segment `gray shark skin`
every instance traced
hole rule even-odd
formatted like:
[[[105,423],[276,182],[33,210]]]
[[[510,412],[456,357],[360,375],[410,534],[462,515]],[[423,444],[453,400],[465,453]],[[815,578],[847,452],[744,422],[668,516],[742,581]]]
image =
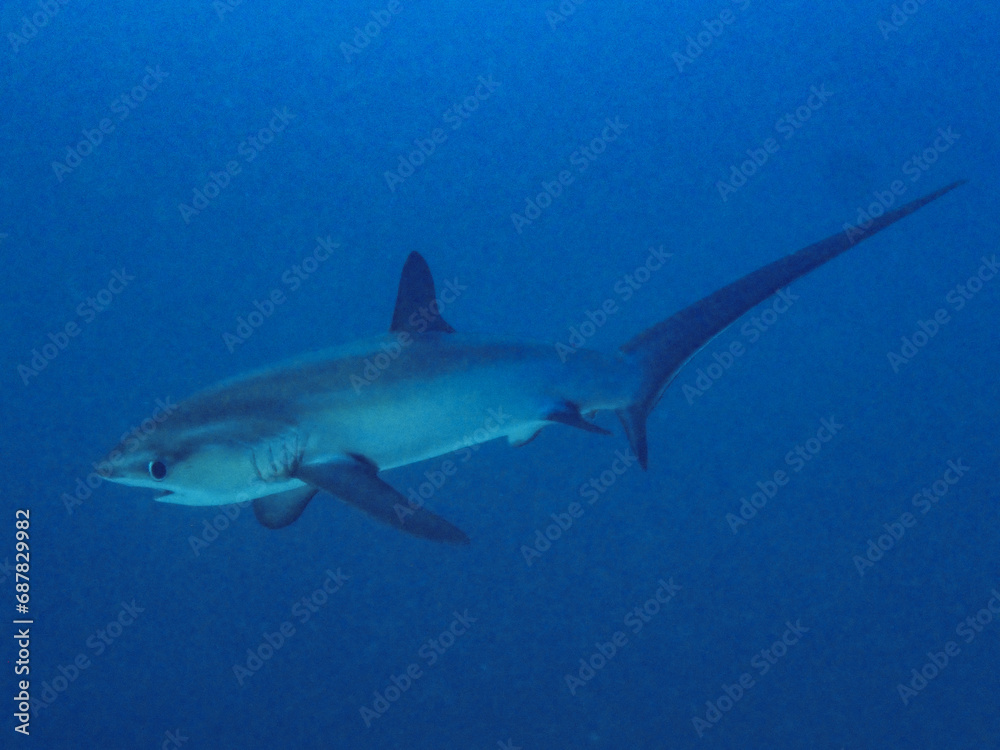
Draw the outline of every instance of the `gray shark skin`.
[[[587,419],[598,411],[615,410],[642,468],[648,465],[646,418],[682,366],[702,347],[746,312],[785,286],[961,184],[956,182],[873,220],[869,226],[834,235],[750,273],[637,335],[613,354],[578,348],[571,357],[559,357],[553,344],[458,333],[438,315],[427,316],[426,309],[435,310],[435,287],[429,268],[420,254],[411,253],[404,266],[389,334],[313,354],[220,383],[179,404],[176,413],[140,442],[131,437],[111,452],[105,466],[111,482],[161,491],[159,501],[200,506],[224,505],[253,499],[257,520],[271,529],[294,523],[317,492],[324,491],[407,533],[435,541],[465,544],[470,540],[461,530],[424,507],[417,507],[379,477],[378,472],[410,464],[503,436],[516,446],[525,444],[544,427],[555,422],[604,435],[608,432]]]

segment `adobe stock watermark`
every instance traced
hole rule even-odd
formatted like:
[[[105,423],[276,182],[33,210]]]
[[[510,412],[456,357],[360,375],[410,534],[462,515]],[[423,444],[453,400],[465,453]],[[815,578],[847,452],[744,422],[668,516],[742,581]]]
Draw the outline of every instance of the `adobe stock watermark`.
[[[429,132],[426,138],[418,138],[414,140],[415,149],[407,154],[399,154],[397,168],[383,172],[389,191],[394,193],[396,188],[412,175],[437,151],[437,147],[447,141],[448,135],[444,128],[436,127]],[[453,131],[458,130],[501,84],[490,76],[484,77],[479,75],[477,88],[461,101],[455,103],[442,114],[442,120]]]
[[[273,632],[263,632],[261,642],[254,648],[247,648],[245,661],[232,667],[235,679],[242,688],[248,679],[260,671],[264,665],[294,637],[297,631],[292,619],[304,626],[319,610],[328,604],[332,596],[341,590],[350,577],[338,567],[336,571],[328,569],[325,572],[326,577],[320,586],[293,602],[289,609],[289,619],[284,620]]]
[[[26,387],[35,378],[68,347],[71,340],[81,334],[84,326],[89,325],[102,313],[110,307],[116,297],[124,291],[135,278],[124,267],[120,270],[111,271],[109,282],[92,296],[88,297],[75,308],[76,316],[82,323],[70,319],[54,333],[47,333],[48,342],[31,350],[27,365],[19,363],[17,367],[18,374]]]
[[[356,395],[360,395],[364,388],[373,384],[379,379],[414,341],[414,336],[407,329],[389,334],[379,345],[379,351],[364,359],[360,373],[351,373],[350,382]],[[468,287],[460,282],[457,276],[452,279],[445,280],[435,298],[427,307],[420,307],[409,316],[406,324],[418,335],[425,333],[433,323],[442,318],[445,309],[456,302],[463,292],[467,291]]]
[[[245,509],[251,506],[253,502],[249,492],[240,493],[241,499],[234,503],[219,506],[220,512],[210,519],[203,519],[203,527],[199,535],[189,535],[188,542],[194,556],[198,557],[204,549],[208,548],[211,544],[219,538],[220,534],[230,528],[233,523]],[[252,482],[257,483],[261,481],[255,478]]]
[[[762,312],[753,314],[741,327],[740,333],[746,340],[747,346],[739,339],[733,339],[728,346],[713,353],[713,362],[705,367],[700,367],[695,370],[694,379],[682,386],[682,392],[688,404],[693,405],[696,399],[702,396],[729,371],[748,350],[747,345],[752,345],[758,342],[762,335],[772,328],[800,297],[786,288],[780,290],[765,304]]]
[[[59,12],[62,6],[67,6],[71,0],[38,0],[37,5],[39,9],[30,15],[23,15],[21,19],[22,23],[19,34],[10,31],[7,36],[14,54],[18,53],[22,47],[26,45],[39,34],[41,29],[45,28]]]
[[[725,519],[734,535],[763,509],[768,501],[776,497],[781,488],[788,485],[792,476],[783,470],[776,470],[770,479],[756,482],[757,491],[740,498],[738,513],[726,513]],[[830,442],[845,427],[832,416],[821,420],[820,426],[814,435],[787,452],[783,462],[797,474],[816,456],[822,451],[824,445]]]
[[[4,583],[10,577],[15,573],[15,569],[7,556],[0,565],[0,584]]]
[[[542,191],[533,198],[525,198],[525,208],[523,214],[512,212],[511,219],[515,230],[519,234],[541,217],[543,211],[552,205],[554,200],[562,195],[565,189],[574,183],[577,176],[567,169],[563,169],[550,181],[541,182]],[[577,174],[583,174],[627,128],[629,124],[621,122],[620,117],[605,119],[605,125],[600,134],[596,136],[587,144],[572,152],[568,159],[570,164],[576,168]]]
[[[770,157],[779,152],[781,146],[776,138],[771,137],[764,140],[761,146],[755,149],[747,149],[746,153],[749,158],[739,164],[731,165],[729,177],[725,180],[718,180],[715,185],[723,202],[727,202],[730,195],[734,194],[742,187],[769,161]],[[783,135],[785,141],[792,139],[796,134],[811,118],[813,114],[821,109],[834,93],[827,90],[824,83],[818,87],[812,86],[809,95],[803,104],[799,106],[792,112],[788,112],[776,121],[775,126],[776,133]]]
[[[750,666],[757,671],[757,679],[748,671],[742,673],[732,685],[723,684],[721,694],[714,700],[706,700],[706,710],[703,716],[692,716],[693,727],[699,738],[703,738],[705,732],[715,727],[725,714],[729,713],[744,696],[757,684],[757,680],[763,677],[783,658],[788,654],[790,649],[799,643],[801,637],[811,629],[802,625],[800,619],[794,623],[786,621],[786,629],[780,638],[776,640],[768,647],[755,654],[750,660]]]
[[[467,608],[462,614],[454,610],[452,621],[439,635],[424,642],[417,650],[418,661],[412,662],[398,674],[391,675],[384,689],[374,691],[372,704],[359,707],[360,716],[368,729],[380,718],[426,673],[422,670],[434,666],[439,660],[456,642],[460,637],[467,633],[471,626],[478,618],[471,616]]]
[[[226,15],[233,12],[245,2],[245,0],[214,0],[212,7],[215,11],[220,21],[224,20]]]
[[[856,555],[852,558],[860,578],[878,562],[905,536],[907,530],[916,527],[919,517],[909,512],[904,512],[897,520],[882,525],[886,533],[867,540],[864,556]],[[963,463],[963,458],[947,461],[947,467],[943,474],[928,487],[924,487],[912,497],[911,503],[923,515],[929,512],[971,468]]]
[[[216,506],[220,511],[210,519],[204,518],[200,535],[189,535],[188,543],[196,557],[218,539],[222,533],[230,528],[245,509],[251,506],[256,498],[266,497],[274,493],[268,487],[268,483],[286,475],[289,469],[299,460],[301,448],[298,441],[298,436],[280,436],[268,444],[266,453],[262,449],[251,449],[253,464],[256,473],[247,483],[245,489],[237,493],[235,501],[227,504]]]
[[[585,4],[586,0],[562,0],[555,8],[546,9],[545,16],[550,28],[554,31],[574,15],[579,7]]]
[[[901,3],[892,5],[891,13],[888,21],[880,18],[877,24],[877,28],[882,34],[884,39],[888,40],[891,34],[900,32],[902,28],[920,9],[929,0],[905,0]]]
[[[405,496],[407,505],[397,502],[393,508],[399,521],[403,524],[447,483],[449,479],[457,474],[459,465],[467,462],[475,452],[479,450],[482,444],[498,436],[506,423],[511,417],[503,412],[502,406],[495,409],[488,409],[486,417],[481,427],[477,428],[472,434],[464,436],[462,441],[463,447],[458,450],[458,463],[450,458],[443,459],[437,470],[424,471],[425,481],[415,487],[409,487]]]
[[[353,29],[355,33],[352,39],[353,45],[347,42],[341,42],[339,49],[344,56],[346,62],[351,63],[353,58],[357,56],[390,24],[394,17],[400,14],[403,8],[399,0],[390,0],[384,9],[371,11],[370,18],[363,27],[357,26]]]
[[[245,315],[237,317],[234,332],[225,331],[222,335],[223,342],[230,354],[234,353],[237,347],[243,344],[274,314],[277,309],[287,301],[288,297],[280,288],[273,288],[262,302],[254,298],[252,305],[254,309]],[[312,252],[303,257],[301,261],[285,270],[280,277],[289,294],[295,293],[319,268],[321,264],[328,260],[341,244],[332,241],[332,235],[325,238],[317,236],[317,243]]]
[[[554,346],[561,362],[565,363],[569,357],[580,349],[608,322],[609,318],[620,311],[619,304],[629,301],[642,286],[648,283],[654,273],[660,270],[673,255],[664,251],[664,246],[650,247],[645,261],[637,266],[629,273],[622,275],[613,285],[614,296],[609,296],[593,310],[585,310],[585,320],[581,320],[577,325],[569,327],[567,340],[556,342]]]
[[[143,420],[136,426],[121,435],[118,446],[110,452],[105,460],[91,463],[94,471],[83,478],[77,477],[73,494],[63,493],[61,496],[68,515],[72,515],[76,507],[80,506],[91,497],[94,491],[112,474],[113,468],[121,466],[127,456],[139,448],[146,439],[155,432],[159,425],[167,421],[179,407],[168,397],[164,399],[157,398],[155,402],[156,406],[151,416]]]
[[[159,85],[170,74],[163,72],[158,64],[155,68],[146,66],[146,75],[127,93],[122,93],[108,107],[115,117],[104,117],[92,128],[86,128],[81,131],[82,139],[75,145],[68,145],[63,161],[54,160],[51,165],[58,182],[62,181],[83,163],[84,159],[94,153],[98,146],[104,141],[105,137],[115,132],[117,125],[127,119],[131,114]]]
[[[672,58],[679,73],[683,73],[684,69],[698,59],[713,42],[722,36],[728,26],[732,25],[736,19],[736,15],[730,8],[724,8],[715,18],[707,19],[702,22],[703,29],[695,34],[686,36],[687,45],[683,52],[674,52]],[[731,0],[732,4],[736,5],[741,12],[747,10],[750,4],[750,0]]]
[[[553,543],[560,539],[584,514],[586,509],[583,504],[575,501],[569,504],[564,512],[549,514],[554,523],[536,529],[530,545],[522,544],[520,550],[527,566],[530,567],[550,549]],[[637,463],[637,459],[628,447],[624,453],[619,450],[615,451],[615,457],[606,469],[582,484],[579,489],[580,496],[587,501],[585,505],[592,506],[616,483],[618,479]]]
[[[929,320],[918,320],[913,333],[900,339],[901,343],[899,350],[887,352],[888,361],[894,373],[898,373],[902,367],[910,363],[952,319],[951,315],[945,307],[937,309]],[[964,282],[956,285],[946,294],[944,300],[956,312],[962,310],[997,274],[1000,269],[996,254],[989,258],[982,256],[980,268]]]
[[[233,158],[226,161],[218,172],[209,171],[209,180],[201,186],[192,189],[191,205],[183,202],[178,204],[179,215],[185,224],[190,224],[192,219],[202,213],[231,183],[233,178],[242,173],[243,168],[239,159]],[[243,163],[248,164],[254,161],[287,127],[291,120],[298,116],[286,107],[272,109],[272,116],[267,125],[263,127],[255,134],[243,140],[236,149],[236,156],[242,158]]]
[[[873,192],[874,200],[866,207],[858,206],[855,223],[846,222],[842,228],[853,244],[865,237],[874,220],[878,218],[895,205],[897,198],[901,197],[908,191],[908,186],[901,180],[893,180],[887,189]],[[938,162],[942,154],[948,151],[961,136],[953,131],[951,126],[937,129],[938,135],[930,146],[913,155],[901,164],[901,172],[909,178],[910,183],[916,183]]]
[[[32,720],[37,718],[40,712],[55,703],[59,696],[67,690],[70,684],[74,683],[94,663],[87,651],[80,651],[67,666],[60,665],[56,668],[59,674],[41,683],[41,691],[30,700]],[[121,602],[121,608],[117,615],[103,627],[87,638],[85,645],[95,659],[99,657],[114,644],[145,610],[133,599],[130,603]]]
[[[164,731],[163,739],[160,745],[160,750],[179,750],[182,746],[188,742],[190,738],[183,734],[181,728]]]
[[[576,674],[565,674],[563,679],[571,695],[575,697],[578,690],[589,682],[629,643],[628,636],[623,630],[616,630],[606,642],[595,642],[594,650],[589,656],[580,658]],[[682,588],[671,576],[667,581],[662,578],[657,581],[658,587],[652,595],[643,603],[634,607],[626,613],[623,619],[623,625],[636,635],[670,602]]]
[[[952,659],[961,653],[961,648],[956,641],[949,640],[943,646],[940,652],[927,651],[928,660],[919,669],[915,668],[911,669],[911,678],[907,684],[898,683],[896,688],[904,707],[922,691],[950,664]],[[954,631],[968,646],[996,619],[1000,619],[1000,593],[995,586],[990,592],[990,598],[980,610],[957,623]]]

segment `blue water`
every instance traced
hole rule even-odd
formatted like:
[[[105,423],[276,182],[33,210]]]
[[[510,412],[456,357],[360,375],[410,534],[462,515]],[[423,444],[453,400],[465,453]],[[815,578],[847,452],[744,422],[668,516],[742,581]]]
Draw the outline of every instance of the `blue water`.
[[[3,626],[4,747],[67,748],[1000,748],[1000,598],[997,438],[1000,280],[968,283],[998,251],[997,6],[940,0],[887,2],[496,3],[155,2],[11,0],[0,11],[3,52],[0,193],[3,370],[3,620],[14,614],[15,509],[30,510],[30,674],[16,677],[15,624]],[[838,231],[880,198],[898,204],[963,177],[969,183],[796,283],[779,314],[769,301],[721,335],[683,369],[650,419],[650,470],[636,468],[614,415],[598,416],[612,438],[556,426],[518,450],[499,440],[453,457],[455,471],[441,483],[442,458],[385,473],[402,492],[438,478],[429,506],[472,536],[470,548],[440,547],[382,526],[324,495],[289,529],[266,531],[250,513],[154,503],[152,493],[86,479],[119,437],[205,385],[257,366],[386,330],[404,257],[420,250],[439,278],[464,288],[444,314],[457,329],[563,342],[609,299],[615,308],[587,343],[606,350],[763,263]],[[13,733],[18,679],[30,679],[30,741]],[[256,328],[239,328],[275,290],[283,301]],[[655,271],[635,273],[653,249],[671,255]]]

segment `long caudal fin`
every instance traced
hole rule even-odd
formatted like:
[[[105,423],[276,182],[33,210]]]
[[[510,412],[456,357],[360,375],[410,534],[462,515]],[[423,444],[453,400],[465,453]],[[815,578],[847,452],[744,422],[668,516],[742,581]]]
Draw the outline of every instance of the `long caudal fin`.
[[[623,345],[620,350],[642,371],[642,382],[639,392],[631,405],[617,411],[634,452],[643,468],[647,466],[646,420],[667,387],[684,364],[713,338],[752,308],[792,282],[836,257],[864,239],[868,238],[962,184],[964,180],[951,184],[872,220],[867,227],[852,227],[769,264],[724,287],[641,333]]]

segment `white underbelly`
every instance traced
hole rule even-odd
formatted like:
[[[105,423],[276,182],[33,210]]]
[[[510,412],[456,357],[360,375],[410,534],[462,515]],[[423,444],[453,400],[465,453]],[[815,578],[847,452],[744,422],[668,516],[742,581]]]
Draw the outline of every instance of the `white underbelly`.
[[[478,399],[469,397],[447,400],[444,394],[429,393],[421,397],[395,401],[386,400],[359,406],[353,410],[335,409],[305,428],[309,434],[306,462],[339,455],[353,454],[365,457],[381,469],[390,469],[429,459],[492,440],[523,433],[529,425],[538,424],[540,406],[537,399]]]

